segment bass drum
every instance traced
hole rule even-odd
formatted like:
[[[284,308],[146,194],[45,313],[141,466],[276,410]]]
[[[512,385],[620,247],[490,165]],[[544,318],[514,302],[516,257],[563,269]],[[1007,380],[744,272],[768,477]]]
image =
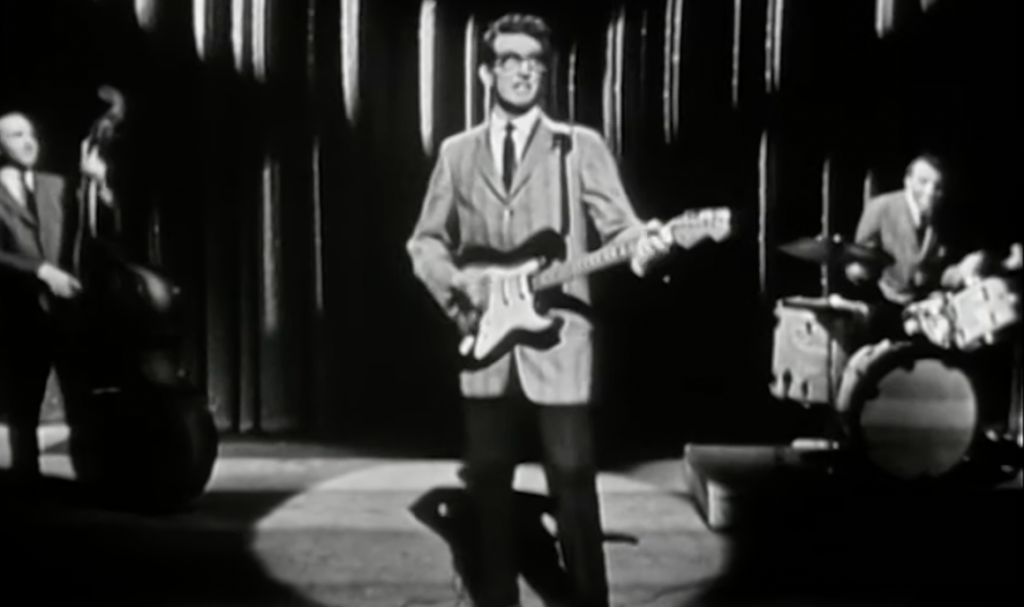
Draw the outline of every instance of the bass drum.
[[[965,354],[942,349],[926,343],[885,341],[859,349],[852,357],[842,379],[836,405],[845,424],[847,444],[855,459],[872,471],[890,479],[903,481],[936,480],[971,483],[988,481],[985,453],[984,417],[990,413],[998,400],[998,393],[982,385],[982,369]]]

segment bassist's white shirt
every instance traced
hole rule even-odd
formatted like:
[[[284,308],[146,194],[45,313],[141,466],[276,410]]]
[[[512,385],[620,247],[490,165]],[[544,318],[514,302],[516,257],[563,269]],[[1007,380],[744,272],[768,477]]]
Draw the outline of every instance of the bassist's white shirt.
[[[22,171],[15,167],[11,166],[0,167],[0,182],[11,194],[18,203],[23,206],[26,204],[26,193],[24,190],[26,185],[30,192],[35,192],[35,176],[33,170],[26,170],[22,175]]]

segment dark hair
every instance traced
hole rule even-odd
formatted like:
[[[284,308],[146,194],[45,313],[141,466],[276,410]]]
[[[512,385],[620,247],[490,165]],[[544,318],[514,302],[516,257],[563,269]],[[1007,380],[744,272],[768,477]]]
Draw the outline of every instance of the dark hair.
[[[533,37],[541,43],[542,53],[545,58],[549,55],[551,43],[551,30],[543,19],[534,15],[515,13],[511,13],[503,16],[491,23],[484,35],[480,55],[482,63],[489,65],[497,59],[494,44],[496,37],[501,34],[523,34]]]
[[[945,179],[947,175],[945,162],[936,154],[930,152],[926,152],[916,155],[907,165],[905,171],[905,176],[909,176],[911,173],[915,164],[919,162],[923,162],[931,166]]]

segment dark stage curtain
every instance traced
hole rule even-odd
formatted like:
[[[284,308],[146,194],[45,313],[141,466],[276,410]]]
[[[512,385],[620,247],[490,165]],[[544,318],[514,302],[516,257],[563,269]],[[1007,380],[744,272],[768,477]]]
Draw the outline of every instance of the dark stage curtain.
[[[606,448],[653,444],[673,451],[687,440],[760,440],[792,431],[767,393],[774,300],[791,294],[820,295],[824,281],[817,267],[779,255],[776,245],[825,230],[851,236],[866,193],[898,188],[904,163],[924,146],[949,155],[956,176],[955,199],[965,241],[1012,237],[1013,170],[1020,158],[1018,3],[972,0],[878,3],[855,0],[673,0],[532,2],[291,0],[152,1],[141,21],[133,2],[32,2],[4,2],[1,24],[21,23],[16,34],[0,36],[4,107],[27,107],[38,115],[53,168],[73,170],[78,141],[101,108],[94,90],[103,81],[122,86],[130,96],[137,219],[136,238],[187,288],[191,309],[191,374],[206,387],[223,429],[288,431],[350,439],[372,435],[455,446],[459,435],[453,336],[412,273],[404,250],[440,140],[482,117],[483,95],[467,61],[466,34],[508,9],[535,10],[552,21],[557,52],[547,104],[552,114],[592,126],[610,136],[629,192],[642,215],[669,218],[691,208],[728,206],[738,221],[734,239],[681,254],[670,263],[671,282],[640,283],[621,270],[594,278],[601,332],[598,381]],[[421,93],[423,65],[433,65],[427,106]],[[880,28],[879,6],[894,8]]]

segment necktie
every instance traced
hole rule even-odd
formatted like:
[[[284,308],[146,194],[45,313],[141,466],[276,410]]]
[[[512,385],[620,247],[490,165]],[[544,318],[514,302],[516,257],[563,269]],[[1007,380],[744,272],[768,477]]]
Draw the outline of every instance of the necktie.
[[[506,191],[511,189],[512,180],[516,167],[516,160],[515,147],[513,137],[513,132],[515,127],[510,121],[506,126],[506,133],[504,142],[503,157],[503,179]]]
[[[922,213],[919,219],[919,223],[916,231],[919,245],[923,246],[931,226],[931,219],[928,214]]]
[[[22,171],[22,191],[26,208],[32,216],[38,219],[36,202],[33,189],[31,187],[28,178],[28,171]]]

